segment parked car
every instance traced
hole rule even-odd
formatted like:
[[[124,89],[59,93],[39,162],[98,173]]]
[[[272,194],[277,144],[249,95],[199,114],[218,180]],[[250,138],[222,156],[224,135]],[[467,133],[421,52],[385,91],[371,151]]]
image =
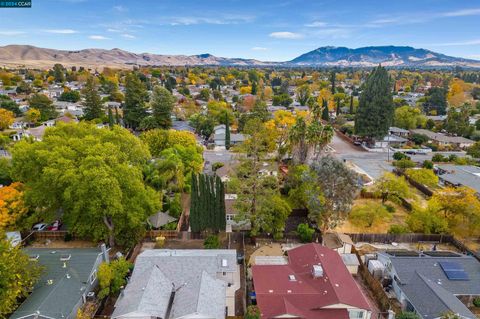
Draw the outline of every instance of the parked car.
[[[39,223],[35,224],[32,228],[32,231],[41,231],[46,230],[46,229],[48,225],[44,223]]]
[[[51,225],[47,227],[47,230],[52,231],[56,231],[60,230],[61,226],[63,225],[61,221],[59,220],[55,220]]]

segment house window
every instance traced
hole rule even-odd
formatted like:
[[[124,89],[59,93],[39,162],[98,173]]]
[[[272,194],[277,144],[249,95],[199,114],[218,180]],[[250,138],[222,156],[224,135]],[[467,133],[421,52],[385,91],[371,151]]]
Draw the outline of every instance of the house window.
[[[95,281],[97,277],[97,270],[94,270],[90,276],[90,284],[93,284]]]
[[[349,313],[349,318],[352,319],[362,319],[364,316],[364,311],[360,310],[350,310]]]

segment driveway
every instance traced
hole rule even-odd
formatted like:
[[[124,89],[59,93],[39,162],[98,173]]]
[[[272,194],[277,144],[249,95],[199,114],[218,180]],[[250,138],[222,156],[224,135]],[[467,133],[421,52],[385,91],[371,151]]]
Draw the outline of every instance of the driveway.
[[[230,162],[233,158],[233,153],[225,149],[206,150],[206,148],[203,153],[203,157],[205,162],[204,169],[204,173],[208,174],[212,173],[212,164],[219,162],[226,164]]]

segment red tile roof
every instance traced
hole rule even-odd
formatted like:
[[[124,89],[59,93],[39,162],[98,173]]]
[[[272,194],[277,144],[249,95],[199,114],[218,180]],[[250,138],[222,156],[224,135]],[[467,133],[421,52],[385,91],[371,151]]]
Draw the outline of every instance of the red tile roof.
[[[347,309],[335,308],[336,305],[345,305],[352,308],[356,308],[370,311],[369,304],[347,269],[338,253],[318,244],[307,244],[291,250],[288,252],[289,265],[256,265],[252,267],[254,284],[258,306],[262,314],[262,319],[267,319],[286,314],[307,319],[341,319],[349,317]],[[319,264],[323,267],[323,277],[315,279],[312,275],[313,265]],[[323,309],[330,306],[335,307],[330,309]],[[290,280],[291,274],[296,279]]]

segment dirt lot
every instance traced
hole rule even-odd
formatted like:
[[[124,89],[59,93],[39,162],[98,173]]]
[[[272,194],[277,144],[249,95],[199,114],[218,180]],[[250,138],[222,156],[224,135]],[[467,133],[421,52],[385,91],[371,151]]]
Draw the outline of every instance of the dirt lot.
[[[42,240],[34,241],[29,244],[29,247],[36,248],[93,248],[98,247],[98,245],[94,243],[87,241],[77,240],[69,241],[65,242],[64,240],[53,240],[45,239],[47,240]]]

